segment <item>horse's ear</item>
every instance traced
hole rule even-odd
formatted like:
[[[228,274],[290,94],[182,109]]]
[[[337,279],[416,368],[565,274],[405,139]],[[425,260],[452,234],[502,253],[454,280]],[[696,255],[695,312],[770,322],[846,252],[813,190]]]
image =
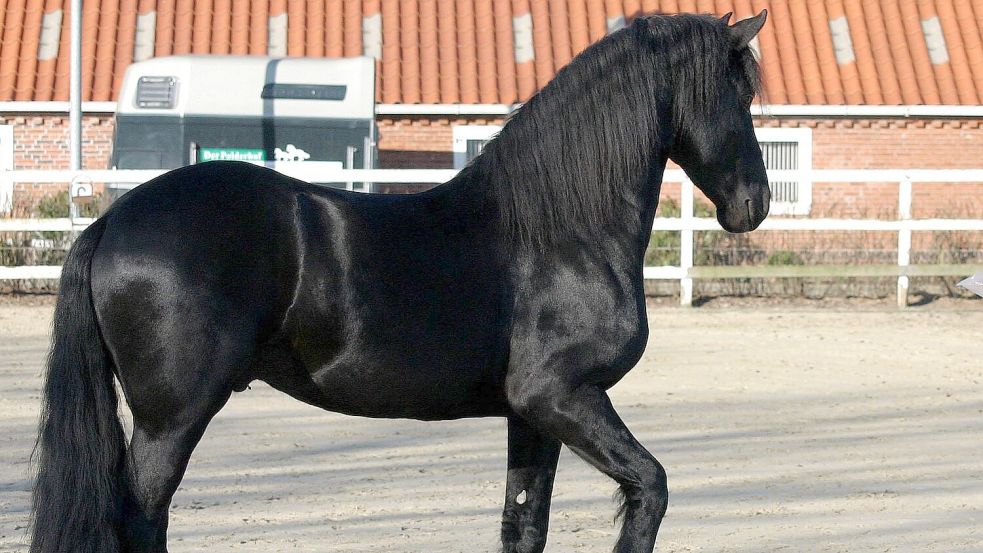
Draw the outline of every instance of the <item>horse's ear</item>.
[[[731,45],[734,50],[740,51],[747,47],[750,42],[758,33],[765,23],[767,15],[767,10],[763,9],[761,13],[753,17],[741,20],[728,28],[731,30]]]
[[[722,16],[720,20],[720,21],[725,24],[729,24],[731,16],[733,15],[733,12],[729,12]]]

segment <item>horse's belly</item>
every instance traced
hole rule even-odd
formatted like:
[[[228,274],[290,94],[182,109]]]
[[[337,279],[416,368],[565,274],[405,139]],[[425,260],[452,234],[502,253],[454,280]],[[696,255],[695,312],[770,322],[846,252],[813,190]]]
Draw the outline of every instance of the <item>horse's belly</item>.
[[[407,352],[400,356],[366,349],[342,351],[328,359],[312,356],[288,347],[280,347],[266,351],[254,375],[297,399],[330,411],[368,417],[436,420],[483,416],[503,416],[508,411],[501,385],[501,379],[495,376],[499,371],[488,361],[450,355],[438,355],[421,351]]]
[[[452,419],[466,417],[504,415],[507,411],[502,388],[466,368],[455,370],[444,370],[434,367],[353,365],[339,364],[323,368],[313,374],[313,380],[324,398],[322,408],[359,416],[431,420]]]

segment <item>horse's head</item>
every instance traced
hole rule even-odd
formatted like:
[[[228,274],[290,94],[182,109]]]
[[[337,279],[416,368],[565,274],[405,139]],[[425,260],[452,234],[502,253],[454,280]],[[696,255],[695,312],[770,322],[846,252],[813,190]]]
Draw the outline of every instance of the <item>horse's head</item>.
[[[679,60],[676,64],[690,90],[681,90],[677,86],[674,110],[674,137],[669,155],[716,206],[718,222],[729,232],[745,232],[755,229],[769,213],[770,192],[761,152],[755,136],[749,108],[758,89],[757,65],[748,45],[764,24],[767,11],[762,11],[759,15],[728,26],[730,14],[715,22],[718,32],[709,35],[717,39],[706,41],[704,55],[727,58],[716,64],[699,59]]]

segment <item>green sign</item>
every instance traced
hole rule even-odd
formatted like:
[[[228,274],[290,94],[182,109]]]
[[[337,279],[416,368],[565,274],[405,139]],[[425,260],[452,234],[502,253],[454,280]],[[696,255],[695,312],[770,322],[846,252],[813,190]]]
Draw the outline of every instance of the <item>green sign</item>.
[[[198,151],[198,162],[219,161],[246,161],[253,162],[266,160],[265,150],[259,149],[219,148],[200,148]]]

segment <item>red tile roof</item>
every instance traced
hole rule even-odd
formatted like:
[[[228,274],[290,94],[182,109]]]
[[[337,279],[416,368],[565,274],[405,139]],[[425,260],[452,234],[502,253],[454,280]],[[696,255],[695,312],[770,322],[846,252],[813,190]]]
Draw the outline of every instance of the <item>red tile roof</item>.
[[[512,103],[524,100],[587,45],[640,14],[690,12],[723,14],[732,11],[739,20],[767,8],[771,16],[755,43],[761,59],[769,104],[980,104],[983,94],[983,0],[797,0],[793,2],[759,0],[144,0],[88,0],[83,15],[83,92],[85,100],[115,100],[127,65],[150,56],[195,53],[310,56],[372,56],[379,59],[377,97],[382,103]],[[68,99],[69,0],[0,0],[0,101],[64,100]]]

